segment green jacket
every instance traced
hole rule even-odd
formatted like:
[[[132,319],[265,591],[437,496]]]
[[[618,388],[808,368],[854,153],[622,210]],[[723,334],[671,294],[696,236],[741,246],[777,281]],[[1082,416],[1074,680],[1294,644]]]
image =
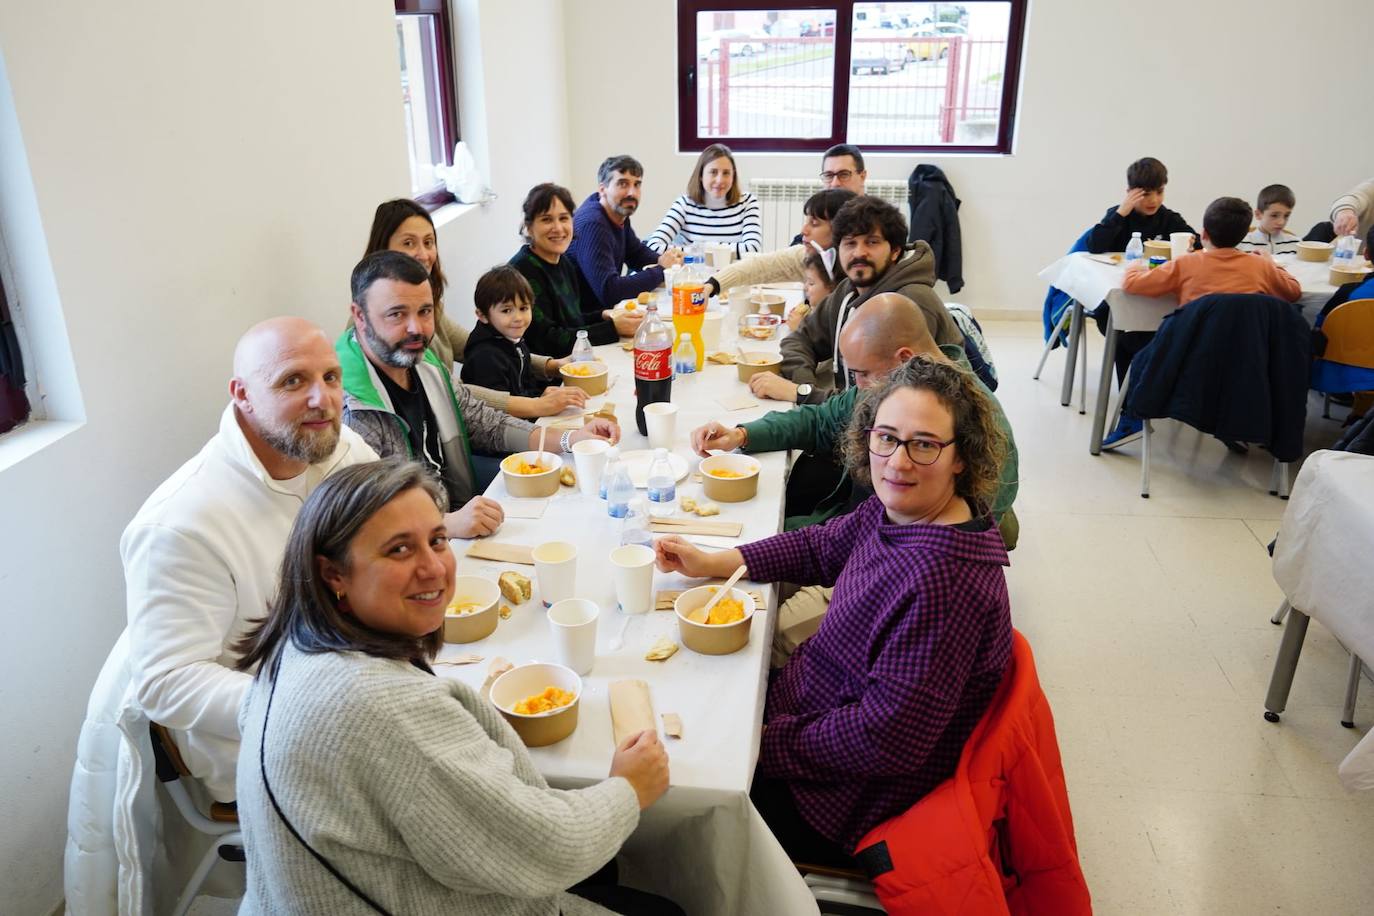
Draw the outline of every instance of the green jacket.
[[[475,475],[471,460],[473,449],[490,454],[504,454],[527,449],[531,424],[494,409],[478,399],[468,387],[454,381],[439,357],[428,348],[416,368],[431,409],[437,419],[444,466],[442,475],[452,511],[458,509],[476,494]],[[413,458],[408,426],[396,412],[374,366],[364,354],[353,330],[348,328],[334,344],[342,368],[344,393],[343,422],[360,435],[380,457],[403,454]]]
[[[756,421],[742,425],[747,434],[746,452],[762,452],[789,449],[834,456],[862,391],[851,386],[818,404],[802,404],[789,411],[773,411]],[[1010,424],[994,394],[979,380],[980,386],[996,407],[998,424],[1008,439],[1008,453],[1002,468],[1001,483],[992,507],[993,516],[1001,522],[1010,511],[1018,490],[1018,456]],[[788,531],[809,524],[819,524],[842,513],[849,504],[854,484],[846,470],[835,489],[818,504],[815,512],[807,516],[790,516],[784,522]],[[947,344],[940,347],[943,354],[963,369],[972,371],[962,347]],[[1016,541],[1013,534],[1009,548]]]

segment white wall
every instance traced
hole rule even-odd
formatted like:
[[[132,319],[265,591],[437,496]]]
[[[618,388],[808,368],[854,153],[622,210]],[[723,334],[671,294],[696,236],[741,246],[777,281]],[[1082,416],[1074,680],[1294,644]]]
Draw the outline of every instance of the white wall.
[[[521,204],[530,187],[546,181],[568,184],[568,108],[565,81],[565,50],[562,35],[565,4],[560,0],[456,0],[455,50],[459,61],[459,102],[461,131],[497,196],[493,202],[474,208],[447,207],[435,214],[441,262],[449,282],[444,303],[451,318],[470,328],[473,324],[472,291],[478,278],[490,267],[506,262],[520,247]]]
[[[376,201],[405,192],[408,182],[391,5],[353,3],[345,16],[331,0],[295,3],[169,4],[140,0],[109,5],[66,1],[0,5],[0,51],[8,73],[84,402],[87,423],[60,442],[0,474],[0,769],[0,880],[6,913],[47,915],[59,900],[68,779],[87,695],[105,655],[124,624],[123,579],[116,550],[120,531],[148,493],[212,434],[224,404],[232,347],[238,335],[255,320],[282,313],[302,314],[334,330],[346,314],[348,272],[359,255]]]
[[[905,179],[918,161],[943,167],[961,198],[965,287],[956,298],[978,309],[1039,309],[1045,288],[1034,276],[1123,195],[1125,166],[1140,156],[1157,156],[1171,169],[1167,203],[1200,229],[1202,210],[1215,197],[1231,195],[1252,201],[1260,187],[1278,181],[1293,187],[1298,199],[1293,222],[1299,234],[1324,217],[1332,199],[1374,171],[1366,138],[1367,84],[1348,65],[1368,57],[1368,0],[1342,0],[1298,6],[1279,0],[1230,0],[1208,3],[1162,0],[1145,7],[1125,0],[1031,0],[1016,152],[1011,157],[872,155],[868,164],[870,178]],[[670,0],[579,0],[567,24],[572,167],[576,191],[592,191],[596,166],[608,154],[629,150],[646,166],[645,193],[635,225],[642,232],[652,228],[683,185],[696,155],[676,153],[676,4]],[[813,177],[820,169],[818,155],[738,155],[741,174],[748,177]]]

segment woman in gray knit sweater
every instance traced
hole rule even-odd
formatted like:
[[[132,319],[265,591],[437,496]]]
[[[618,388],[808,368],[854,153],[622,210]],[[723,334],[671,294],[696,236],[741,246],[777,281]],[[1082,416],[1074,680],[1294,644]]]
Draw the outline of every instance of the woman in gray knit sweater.
[[[667,756],[654,731],[645,731],[617,747],[607,780],[581,790],[550,789],[515,733],[487,700],[459,681],[435,677],[429,665],[441,644],[444,609],[453,595],[455,563],[443,526],[444,490],[417,465],[395,459],[350,467],[333,475],[312,494],[296,520],[284,557],[280,591],[265,620],[243,639],[239,668],[258,672],[240,713],[243,740],[238,769],[238,804],[249,868],[241,914],[439,913],[530,914],[681,913],[667,900],[616,886],[604,868],[635,828],[641,811],[663,794],[668,784]]]

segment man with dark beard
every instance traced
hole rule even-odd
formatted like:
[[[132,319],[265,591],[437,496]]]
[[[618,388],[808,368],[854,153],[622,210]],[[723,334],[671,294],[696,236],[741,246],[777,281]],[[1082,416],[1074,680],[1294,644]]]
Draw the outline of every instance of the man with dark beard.
[[[239,740],[238,708],[253,676],[233,669],[236,657],[230,649],[265,612],[274,592],[287,539],[296,515],[310,492],[332,471],[351,464],[376,460],[376,454],[353,431],[341,428],[342,392],[340,363],[322,330],[299,318],[275,318],[252,327],[237,343],[229,389],[231,401],[222,415],[219,430],[204,448],[155,490],[126,529],[120,542],[127,592],[129,669],[135,701],[148,718],[169,728],[185,762],[217,802],[233,801]]]
[[[598,168],[598,190],[577,207],[573,220],[574,236],[567,253],[578,265],[604,309],[613,309],[620,301],[657,288],[664,283],[664,268],[682,264],[682,250],[670,247],[660,255],[641,241],[634,232],[629,220],[642,199],[643,166],[628,154],[608,157]],[[629,268],[630,273],[622,275],[622,268]],[[671,316],[659,315],[666,320]]]
[[[354,269],[351,279],[353,325],[334,344],[343,370],[344,401],[343,420],[381,456],[407,455],[425,466],[444,482],[452,510],[444,517],[449,537],[470,538],[494,533],[505,518],[499,503],[478,494],[472,452],[494,455],[537,449],[540,438],[536,425],[496,410],[475,397],[428,348],[435,332],[433,294],[425,268],[410,255],[383,250],[366,256]],[[580,429],[547,439],[568,453],[573,442],[592,437],[618,441],[619,431],[615,422],[597,417]]]

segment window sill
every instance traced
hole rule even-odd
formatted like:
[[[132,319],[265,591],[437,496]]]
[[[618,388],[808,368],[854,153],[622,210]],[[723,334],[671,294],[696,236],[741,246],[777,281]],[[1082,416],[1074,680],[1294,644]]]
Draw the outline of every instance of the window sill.
[[[456,221],[465,215],[479,209],[483,204],[467,204],[454,201],[439,208],[431,213],[436,229],[441,229],[448,224]]]
[[[72,421],[49,421],[37,420],[26,423],[0,437],[0,474],[80,428],[84,423]]]

